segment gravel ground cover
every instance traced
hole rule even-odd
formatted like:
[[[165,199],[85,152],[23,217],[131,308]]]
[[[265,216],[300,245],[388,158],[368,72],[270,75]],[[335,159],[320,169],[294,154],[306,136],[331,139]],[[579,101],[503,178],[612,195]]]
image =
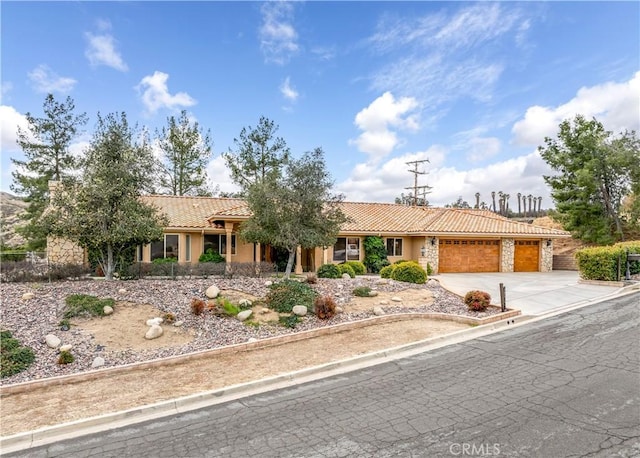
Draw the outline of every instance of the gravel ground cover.
[[[205,298],[205,290],[214,283],[222,290],[233,289],[262,298],[268,293],[267,279],[252,278],[115,281],[90,280],[47,283],[3,283],[1,287],[0,328],[10,330],[21,343],[32,348],[37,360],[25,371],[1,380],[0,384],[4,385],[91,370],[91,365],[95,357],[100,356],[105,360],[105,367],[109,367],[178,355],[234,344],[246,342],[250,339],[261,339],[372,317],[372,311],[349,312],[348,304],[352,299],[351,291],[357,286],[368,286],[381,292],[398,292],[411,288],[428,288],[434,297],[433,303],[427,306],[406,308],[400,302],[382,306],[386,314],[425,312],[436,312],[482,318],[500,312],[493,307],[482,313],[469,311],[461,298],[443,289],[437,281],[429,281],[427,285],[415,285],[389,280],[382,281],[375,276],[364,276],[353,279],[320,279],[312,286],[322,295],[331,295],[345,311],[328,320],[320,320],[312,315],[307,316],[293,329],[275,324],[264,324],[258,327],[248,326],[233,318],[221,318],[208,313],[198,316],[193,315],[190,308],[191,298]],[[95,343],[93,336],[73,326],[69,331],[61,331],[59,326],[66,297],[71,294],[86,294],[128,302],[151,305],[162,313],[171,312],[183,323],[182,328],[194,334],[193,340],[186,344],[149,350],[111,350]],[[58,352],[46,346],[44,337],[51,333],[61,337],[64,344],[71,344],[76,361],[68,365],[57,365]],[[35,293],[34,299],[22,300],[23,294],[29,292]]]

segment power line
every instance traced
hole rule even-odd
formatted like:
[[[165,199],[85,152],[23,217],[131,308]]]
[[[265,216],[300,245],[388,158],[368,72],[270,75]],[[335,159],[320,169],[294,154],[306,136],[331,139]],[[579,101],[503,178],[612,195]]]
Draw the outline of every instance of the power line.
[[[413,169],[409,169],[408,171],[414,174],[414,187],[406,187],[405,189],[413,189],[413,205],[417,206],[418,193],[419,189],[422,193],[424,201],[426,202],[426,196],[429,192],[432,187],[427,185],[418,186],[418,175],[426,175],[428,172],[418,170],[418,167],[420,164],[429,163],[429,159],[423,159],[414,161],[406,162],[407,165],[413,165]]]

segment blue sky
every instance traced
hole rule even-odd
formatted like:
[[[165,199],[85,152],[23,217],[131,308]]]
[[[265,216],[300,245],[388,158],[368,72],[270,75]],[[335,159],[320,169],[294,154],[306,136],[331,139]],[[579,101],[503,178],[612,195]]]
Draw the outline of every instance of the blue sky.
[[[9,191],[12,167],[9,158],[22,156],[15,142],[16,126],[25,125],[24,113],[41,116],[44,97],[51,91],[59,101],[71,95],[78,110],[90,116],[85,133],[71,148],[77,152],[86,146],[94,129],[97,113],[126,112],[129,120],[154,131],[166,124],[166,118],[184,109],[211,133],[215,145],[208,175],[224,191],[235,191],[221,158],[244,126],[254,126],[262,115],[274,120],[295,156],[322,146],[337,190],[349,200],[390,202],[414,183],[406,161],[430,159],[418,184],[433,186],[429,199],[434,206],[450,203],[460,196],[472,203],[477,190],[488,203],[491,191],[542,196],[544,208],[552,205],[542,175],[550,172],[536,151],[546,136],[555,136],[559,122],[578,113],[598,118],[610,131],[640,130],[640,2],[291,2],[1,2],[1,65],[2,99],[0,105],[2,164],[0,190]]]

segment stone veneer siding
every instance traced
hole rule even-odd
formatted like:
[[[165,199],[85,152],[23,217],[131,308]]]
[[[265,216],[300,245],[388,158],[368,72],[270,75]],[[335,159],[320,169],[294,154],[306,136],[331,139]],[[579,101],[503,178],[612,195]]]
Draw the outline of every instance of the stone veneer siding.
[[[84,249],[70,241],[62,238],[52,237],[47,237],[47,258],[49,263],[54,264],[70,264],[81,265],[85,264],[85,253]]]
[[[541,255],[540,272],[549,272],[553,270],[553,240],[551,239],[551,243],[547,247],[547,240],[541,240]]]
[[[514,239],[510,238],[502,238],[501,241],[501,261],[500,272],[513,272],[514,270],[515,244]]]
[[[424,240],[423,245],[425,248],[425,256],[419,256],[418,262],[427,272],[427,267],[428,263],[431,266],[433,274],[437,274],[439,267],[439,241],[436,237],[434,245],[431,243],[432,237],[425,237]]]

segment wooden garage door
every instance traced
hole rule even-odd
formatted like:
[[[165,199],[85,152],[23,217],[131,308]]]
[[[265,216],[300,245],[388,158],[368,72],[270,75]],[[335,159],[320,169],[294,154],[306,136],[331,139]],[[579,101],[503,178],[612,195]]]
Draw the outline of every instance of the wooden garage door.
[[[475,240],[471,239],[463,240],[455,240],[441,239],[439,247],[439,272],[498,272],[500,264],[500,240]]]
[[[540,242],[536,240],[515,240],[514,267],[514,272],[535,272],[539,270],[539,250]]]

